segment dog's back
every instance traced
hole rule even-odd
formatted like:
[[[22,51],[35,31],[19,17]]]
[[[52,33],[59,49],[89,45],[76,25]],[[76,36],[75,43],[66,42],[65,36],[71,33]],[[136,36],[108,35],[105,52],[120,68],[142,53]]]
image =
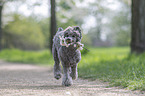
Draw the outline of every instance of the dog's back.
[[[63,36],[64,34],[64,32],[62,28],[60,27],[56,33],[53,39],[53,50],[54,48],[58,49],[62,46],[60,44],[60,40],[59,36]]]

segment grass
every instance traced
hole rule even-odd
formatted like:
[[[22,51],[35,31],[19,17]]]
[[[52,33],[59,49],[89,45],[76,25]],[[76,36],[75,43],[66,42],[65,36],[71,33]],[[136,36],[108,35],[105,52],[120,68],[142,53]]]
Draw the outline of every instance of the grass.
[[[121,47],[117,48],[89,48],[90,52],[86,53],[84,50],[82,53],[82,59],[78,67],[79,77],[86,79],[93,79],[91,80],[99,79],[108,82],[113,86],[120,86],[133,90],[145,90],[145,54],[140,55],[136,56],[137,55],[129,55],[129,53],[130,51],[128,47]],[[42,65],[53,65],[54,62],[53,61],[51,53],[47,50],[41,51],[23,51],[15,49],[8,50],[8,49],[0,52],[0,59],[2,59],[11,62],[31,63]]]
[[[6,49],[0,52],[0,59],[2,59],[6,61],[12,62],[25,63],[29,63],[33,64],[31,63],[42,65],[48,65],[53,64],[53,59],[51,58],[53,58],[50,52],[51,51],[46,50],[42,51],[24,51],[16,49]]]
[[[127,47],[123,48],[103,48],[91,49],[91,53],[90,51],[87,55],[82,56],[82,59],[80,63],[78,68],[79,72],[79,76],[82,78],[88,79],[88,78],[93,80],[98,79],[109,82],[113,86],[120,86],[133,90],[145,90],[145,54],[144,54],[137,56],[133,55],[129,56],[129,48],[125,48]]]

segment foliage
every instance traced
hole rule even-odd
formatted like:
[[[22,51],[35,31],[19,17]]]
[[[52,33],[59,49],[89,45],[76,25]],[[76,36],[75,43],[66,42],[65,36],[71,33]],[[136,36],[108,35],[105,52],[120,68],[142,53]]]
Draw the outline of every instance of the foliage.
[[[64,29],[68,27],[69,26],[81,26],[83,22],[83,18],[86,12],[84,11],[85,10],[77,7],[75,2],[72,0],[67,1],[65,0],[61,0],[59,1],[60,0],[56,1],[57,7],[58,10],[56,11],[57,15],[57,26],[60,27],[64,28]]]
[[[4,28],[4,34],[3,43],[5,44],[4,47],[7,48],[18,48],[26,50],[27,49],[32,50],[36,50],[44,48],[44,36],[40,27],[37,23],[33,18],[27,18],[23,16],[16,14],[14,14],[13,19],[13,20],[8,23]]]
[[[116,14],[117,15],[113,16],[111,22],[106,26],[108,26],[108,30],[110,30],[110,33],[108,35],[108,39],[112,39],[110,40],[113,41],[114,45],[119,46],[128,46],[130,42],[131,26],[131,17],[130,6],[126,4],[122,4],[122,8],[125,10],[117,10],[119,11],[115,12]]]
[[[33,64],[31,63],[42,65],[48,65],[53,64],[53,60],[52,57],[51,52],[47,50],[41,51],[24,51],[17,49],[5,49],[1,51],[0,54],[0,58],[7,61],[12,62],[26,63],[30,63]]]
[[[79,26],[83,29],[85,39],[82,40],[82,43],[89,46],[113,46],[111,45],[120,46],[124,46],[129,45],[130,41],[130,13],[130,1],[132,0],[117,0],[114,2],[119,2],[118,5],[121,8],[119,9],[112,10],[109,6],[113,5],[113,3],[108,3],[111,1],[103,0],[105,1],[99,0],[95,1],[85,0],[80,0],[76,1],[70,0],[69,1],[63,0],[56,0],[56,10],[57,24],[57,28],[62,26],[63,30],[69,26]],[[22,18],[24,19],[20,18],[19,23],[22,21],[27,21],[27,23],[19,24],[20,26],[24,26],[27,30],[31,31],[34,27],[35,25],[35,29],[41,31],[40,33],[44,34],[43,35],[43,42],[41,38],[36,40],[41,40],[41,44],[43,45],[36,44],[42,47],[36,47],[35,48],[42,49],[43,47],[48,48],[49,44],[48,42],[50,37],[49,26],[49,17],[47,18],[37,14],[37,16],[34,11],[33,13],[32,11],[31,18],[34,22],[28,22],[31,21],[30,17],[26,17],[21,14],[24,12],[20,12]],[[35,12],[35,7],[41,6],[42,1],[41,3],[39,0],[36,0],[36,2],[32,2],[35,4],[29,4],[29,0],[23,1],[19,3],[18,4],[15,0],[11,0],[15,2],[14,3],[13,5],[7,5],[10,6],[20,5],[19,6],[24,5],[21,3],[25,3],[26,7],[28,7],[28,9],[33,9]],[[8,30],[9,32],[4,33],[5,35],[10,33],[11,29],[7,28],[9,27],[4,26],[4,30]],[[95,18],[95,24],[88,20],[93,17]],[[9,13],[10,16],[4,20],[11,18],[12,16],[13,18],[13,13]],[[15,25],[10,22],[7,24],[14,27]],[[10,35],[16,36],[15,33],[17,32],[11,32],[12,34]],[[26,28],[26,27],[30,27],[30,23],[33,28],[32,29]],[[41,17],[41,20],[37,20],[34,15],[40,19]],[[15,47],[14,44],[10,46],[8,47]],[[11,44],[9,43],[4,45],[7,46]],[[17,12],[18,12],[22,10],[17,10]],[[18,31],[20,27],[17,27]],[[22,49],[28,49],[26,48],[20,48]],[[33,41],[35,40],[31,40],[29,41]],[[8,8],[6,11],[9,10]],[[17,47],[15,48],[19,48],[20,47]],[[33,49],[34,47],[32,48],[29,49]]]
[[[57,2],[58,8],[57,14],[58,22],[58,26],[66,26],[63,28],[66,28],[68,26],[72,26],[77,25],[82,27],[84,32],[88,32],[87,34],[85,33],[85,40],[87,36],[87,40],[86,41],[82,40],[85,45],[98,46],[128,46],[130,42],[130,19],[131,15],[130,8],[130,0],[120,0],[116,1],[120,7],[120,9],[112,10],[114,9],[109,8],[110,4],[109,1],[103,1],[99,0],[94,2],[92,1],[90,1],[80,0],[76,2],[72,2],[72,0],[68,1],[62,0]],[[91,22],[88,21],[89,17],[94,17],[96,22],[95,24]],[[82,3],[82,6],[77,6],[78,4],[76,3]],[[87,25],[90,25],[90,28],[88,29],[87,30]],[[86,4],[83,2],[88,2],[88,4],[84,5],[83,4]],[[82,26],[86,24],[86,28]]]
[[[115,1],[118,2],[118,5],[120,9],[113,9],[113,7],[110,8],[109,6],[113,5],[113,1],[112,4],[107,1],[108,0],[103,1],[99,0],[98,1],[88,4],[89,8],[88,7],[88,12],[87,16],[91,16],[90,15],[95,17],[96,24],[91,24],[92,26],[89,30],[87,35],[90,39],[92,44],[90,45],[95,46],[128,46],[130,42],[131,24],[130,23],[131,17],[130,4],[130,0],[119,0]],[[87,22],[90,23],[92,22]]]
[[[57,26],[58,28],[61,27],[64,29],[65,29],[69,26],[76,26],[76,24],[74,20],[70,18],[70,19],[65,16],[61,15],[60,14],[58,18],[60,19],[57,21]],[[61,13],[56,13],[59,14]]]
[[[130,27],[131,29],[130,19],[131,15],[129,3],[130,0],[128,2],[128,4],[126,0],[119,0],[115,1],[118,2],[118,5],[120,9],[113,9],[113,7],[109,7],[111,3],[108,3],[110,2],[106,0],[104,1],[99,0],[95,2],[89,4],[88,12],[87,16],[91,16],[95,17],[96,24],[91,24],[91,22],[86,22],[89,23],[92,25],[90,29],[88,30],[88,34],[87,34],[90,39],[92,44],[90,45],[97,46],[128,46],[130,42],[130,30],[131,32]],[[113,2],[112,5],[113,6]]]
[[[43,18],[45,19],[41,19],[38,23],[41,29],[44,36],[44,43],[45,41],[44,47],[47,48],[49,47],[49,42],[50,34],[49,30],[50,31],[49,25],[50,26],[49,22],[49,18]]]
[[[134,55],[128,56],[129,50],[130,49],[125,47],[123,48],[90,48],[91,51],[87,54],[86,55],[82,55],[82,59],[80,63],[79,62],[79,67],[78,72],[79,70],[79,75],[81,78],[92,79],[92,80],[99,79],[105,81],[109,81],[112,86],[121,86],[129,89],[136,90],[145,90],[145,58],[144,60],[145,54],[143,54],[139,56]]]
[[[91,46],[92,43],[91,43],[91,38],[89,38],[89,36],[85,34],[82,35],[83,38],[82,39],[81,41],[85,46]],[[82,30],[83,31],[83,30]],[[82,33],[83,33],[83,32]]]

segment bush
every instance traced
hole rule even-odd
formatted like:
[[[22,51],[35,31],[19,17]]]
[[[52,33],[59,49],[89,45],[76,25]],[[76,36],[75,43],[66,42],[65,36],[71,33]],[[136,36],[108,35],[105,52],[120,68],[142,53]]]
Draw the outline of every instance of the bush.
[[[4,28],[3,47],[4,46],[6,48],[17,48],[25,50],[36,50],[43,49],[44,47],[45,39],[44,41],[44,36],[39,25],[31,18],[27,18],[16,14],[13,16],[13,20],[8,23]]]

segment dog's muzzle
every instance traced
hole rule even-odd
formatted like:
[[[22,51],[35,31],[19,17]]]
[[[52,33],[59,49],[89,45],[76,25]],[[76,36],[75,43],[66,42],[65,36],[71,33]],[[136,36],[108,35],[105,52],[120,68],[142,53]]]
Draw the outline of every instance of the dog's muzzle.
[[[68,44],[73,42],[72,41],[71,39],[66,39],[66,43]]]
[[[65,38],[66,45],[67,44],[74,43],[76,41],[71,38]]]

